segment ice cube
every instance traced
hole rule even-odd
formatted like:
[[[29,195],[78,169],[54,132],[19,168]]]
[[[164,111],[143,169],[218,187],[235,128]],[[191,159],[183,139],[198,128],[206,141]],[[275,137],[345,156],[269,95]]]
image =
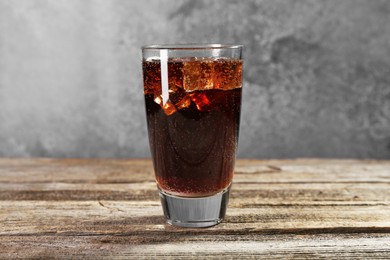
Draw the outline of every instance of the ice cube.
[[[143,68],[144,88],[144,94],[151,94],[160,95],[161,93],[161,80],[160,63],[156,61],[144,61],[143,64]]]
[[[163,100],[162,102],[162,98],[159,94],[157,97],[156,95],[154,99],[155,103],[159,104],[161,107]]]
[[[188,60],[184,61],[183,72],[184,73],[183,78],[183,87],[186,91],[205,90],[213,88],[213,79],[214,69],[213,60],[206,58],[194,58],[196,59]]]
[[[169,90],[169,100],[174,104],[176,108],[180,110],[180,109],[187,108],[191,103],[191,99],[188,92],[181,88],[175,87]]]
[[[211,103],[209,99],[207,97],[206,93],[202,93],[196,92],[191,94],[191,99],[195,104],[198,110],[201,111],[207,111],[210,107]]]
[[[195,60],[189,60],[191,61],[186,61],[184,62],[183,71],[184,75],[183,76],[183,86],[184,90],[188,91],[192,91],[197,90],[200,88],[200,83],[199,79],[201,75],[201,65],[199,61]]]
[[[169,116],[176,112],[177,110],[175,106],[168,100],[165,104],[165,105],[162,106],[162,108],[165,114]]]
[[[169,94],[169,98],[173,103],[177,103],[178,102],[187,94],[185,90],[179,87],[173,85],[171,86],[170,87],[168,92]]]
[[[214,87],[215,89],[232,90],[230,89],[240,88],[242,85],[242,60],[237,60],[219,59],[214,62],[214,76],[213,74]]]
[[[187,95],[183,97],[179,102],[175,103],[175,105],[178,110],[186,108],[190,106],[191,104],[191,97],[188,95]]]
[[[200,84],[200,88],[203,90],[212,89],[214,84],[213,85],[214,66],[214,62],[211,60],[205,60],[201,62],[201,67]]]
[[[160,96],[156,96],[154,100],[155,102],[155,103],[159,104],[162,109],[167,116],[171,115],[177,111],[176,107],[172,103],[169,99],[164,105],[163,103],[163,99],[160,94]]]
[[[173,59],[169,61],[168,66],[168,74],[169,88],[171,89],[182,88],[183,82],[183,63],[182,61]]]

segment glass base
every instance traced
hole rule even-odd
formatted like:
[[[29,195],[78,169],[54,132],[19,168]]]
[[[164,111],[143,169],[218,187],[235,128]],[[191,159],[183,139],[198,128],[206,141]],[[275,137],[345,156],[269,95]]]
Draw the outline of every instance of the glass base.
[[[200,228],[213,226],[219,224],[225,216],[227,206],[229,197],[230,187],[221,192],[212,196],[196,198],[189,198],[176,196],[168,194],[160,190],[160,196],[164,214],[169,224],[182,227]]]

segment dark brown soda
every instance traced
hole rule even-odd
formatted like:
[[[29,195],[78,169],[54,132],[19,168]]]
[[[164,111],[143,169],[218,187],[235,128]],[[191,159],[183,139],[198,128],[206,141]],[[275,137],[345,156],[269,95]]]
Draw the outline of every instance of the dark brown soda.
[[[241,72],[242,61],[236,60],[237,66],[231,67],[232,61],[227,59],[226,64],[232,71],[228,72],[221,61],[207,60],[213,71],[204,78],[213,76],[213,87],[205,90],[203,85],[199,85],[195,90],[188,91],[184,90],[183,82],[186,78],[184,67],[186,60],[169,61],[168,68],[170,96],[168,102],[163,105],[160,98],[161,93],[160,65],[160,61],[144,61],[143,68],[144,77],[146,112],[150,146],[158,185],[164,192],[185,197],[199,197],[214,194],[227,188],[231,183],[233,176],[236,149],[238,140],[241,100],[241,74],[225,79],[217,77],[227,74]],[[223,73],[218,74],[219,65]],[[232,88],[232,84],[240,85]],[[236,82],[238,77],[240,82]]]

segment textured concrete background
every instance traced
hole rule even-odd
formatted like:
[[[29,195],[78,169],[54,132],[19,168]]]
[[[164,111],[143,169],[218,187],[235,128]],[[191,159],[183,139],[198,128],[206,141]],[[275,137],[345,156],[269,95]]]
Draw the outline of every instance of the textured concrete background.
[[[141,82],[140,47],[142,44],[204,42],[240,43],[245,45],[244,102],[239,150],[240,157],[274,158],[297,157],[319,157],[390,158],[390,0],[255,0],[239,1],[211,0],[142,1],[108,0],[0,0],[0,156],[105,157],[149,157]]]

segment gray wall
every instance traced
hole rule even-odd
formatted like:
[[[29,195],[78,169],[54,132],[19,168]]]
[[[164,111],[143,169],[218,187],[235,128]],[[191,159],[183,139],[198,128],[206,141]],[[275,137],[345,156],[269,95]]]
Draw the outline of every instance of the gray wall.
[[[275,158],[298,157],[319,157],[390,158],[390,0],[257,0],[239,1],[211,0],[141,1],[109,0],[0,0],[0,156],[28,157],[33,156],[60,157],[149,157],[142,93],[140,57],[140,45],[159,43],[213,42],[245,44],[244,102],[239,151],[240,157]]]

